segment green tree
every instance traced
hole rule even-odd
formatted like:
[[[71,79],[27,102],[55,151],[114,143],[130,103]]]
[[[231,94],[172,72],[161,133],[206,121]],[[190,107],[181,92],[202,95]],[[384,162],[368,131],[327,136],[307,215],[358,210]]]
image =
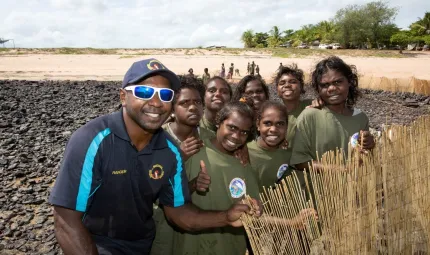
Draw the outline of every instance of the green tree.
[[[317,25],[309,24],[301,27],[301,29],[296,31],[295,34],[295,40],[304,43],[310,43],[314,41],[315,40],[320,40],[320,36]]]
[[[423,18],[419,18],[417,22],[412,23],[410,26],[411,31],[413,35],[420,36],[427,34],[430,34],[430,12],[426,12]]]
[[[255,33],[254,38],[254,43],[257,45],[261,45],[263,47],[268,47],[268,43],[267,41],[269,37],[268,33],[264,33],[260,32],[259,33]]]
[[[270,47],[276,47],[282,44],[282,35],[278,27],[279,26],[273,26],[271,30],[269,31],[269,35],[270,35],[267,40],[269,48]]]
[[[401,31],[397,33],[396,33],[391,36],[390,40],[392,44],[400,45],[401,47],[405,47],[411,42],[414,40],[412,35],[411,35],[410,31]]]
[[[242,33],[241,40],[244,44],[245,49],[246,48],[250,48],[255,47],[254,40],[254,34],[253,30],[249,29]]]
[[[386,2],[379,1],[377,2],[371,2],[367,4],[363,7],[361,11],[366,18],[365,19],[366,28],[370,37],[369,39],[371,43],[376,45],[379,49],[381,41],[388,41],[392,34],[387,34],[387,32],[393,31],[389,28],[396,27],[393,22],[398,12],[398,8],[390,8]]]
[[[284,30],[282,33],[283,37],[282,40],[284,43],[289,41],[292,40],[295,33],[296,32],[292,29],[286,29],[288,30]]]
[[[334,20],[338,29],[336,39],[346,46],[363,46],[369,42],[373,45],[379,46],[382,42],[388,42],[391,35],[397,31],[393,27],[395,18],[397,14],[397,8],[392,8],[388,6],[386,2],[380,1],[375,2],[371,2],[365,5],[351,5],[339,10],[336,14]]]
[[[336,26],[334,22],[332,21],[322,21],[317,24],[317,28],[320,41],[324,43],[332,42],[333,41],[336,30]]]

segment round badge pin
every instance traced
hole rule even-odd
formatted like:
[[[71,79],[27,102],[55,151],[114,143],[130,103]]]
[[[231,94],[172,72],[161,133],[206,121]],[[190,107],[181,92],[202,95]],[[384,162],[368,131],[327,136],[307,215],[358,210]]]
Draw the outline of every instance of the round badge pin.
[[[230,183],[229,188],[231,195],[234,198],[239,198],[246,194],[246,185],[244,181],[240,178],[234,178]]]
[[[279,168],[277,174],[277,179],[281,179],[283,175],[288,168],[288,164],[282,164]]]
[[[358,132],[354,134],[353,134],[350,139],[350,143],[353,148],[357,147],[359,143],[359,134]]]

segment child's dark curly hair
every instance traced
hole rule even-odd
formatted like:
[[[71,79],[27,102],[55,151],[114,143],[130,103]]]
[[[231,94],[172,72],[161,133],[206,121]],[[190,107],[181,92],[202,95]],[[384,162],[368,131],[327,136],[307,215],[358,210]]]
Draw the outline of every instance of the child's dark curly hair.
[[[282,66],[279,70],[275,77],[275,85],[278,86],[280,80],[283,75],[290,75],[297,79],[299,81],[301,88],[301,92],[302,94],[305,93],[304,86],[304,74],[303,70],[298,68],[297,64],[294,63],[289,66]]]
[[[228,103],[217,113],[217,115],[215,121],[217,126],[220,126],[233,112],[237,112],[239,115],[250,119],[252,123],[252,128],[251,126],[250,132],[247,139],[247,142],[252,141],[256,135],[255,131],[254,110],[247,104],[243,102],[236,101],[232,101]]]
[[[232,101],[238,101],[242,98],[245,91],[246,87],[248,83],[255,80],[259,82],[262,86],[265,95],[267,100],[269,100],[269,91],[267,86],[265,82],[261,77],[252,75],[248,75],[241,79],[236,88],[233,94]]]
[[[312,86],[318,94],[320,87],[322,76],[330,70],[336,71],[340,73],[347,78],[349,85],[349,90],[348,97],[346,102],[348,107],[352,107],[356,103],[357,99],[362,95],[358,87],[358,79],[357,70],[355,66],[346,64],[342,59],[336,56],[331,56],[324,59],[317,64],[312,74]]]
[[[193,77],[187,76],[183,75],[185,76],[179,76],[181,83],[181,87],[173,91],[175,92],[172,102],[172,104],[174,107],[180,94],[183,89],[189,89],[196,90],[199,94],[203,104],[204,100],[205,88],[201,81]]]

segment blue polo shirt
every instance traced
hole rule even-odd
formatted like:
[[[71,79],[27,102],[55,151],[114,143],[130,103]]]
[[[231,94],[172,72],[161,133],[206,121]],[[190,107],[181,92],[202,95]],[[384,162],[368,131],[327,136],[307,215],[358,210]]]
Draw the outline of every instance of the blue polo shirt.
[[[171,137],[161,128],[155,133],[147,146],[141,151],[137,151],[126,132],[122,111],[99,117],[89,122],[74,133],[67,144],[60,170],[49,200],[51,204],[67,208],[85,213],[83,219],[84,224],[92,235],[99,249],[118,250],[107,254],[144,254],[149,251],[155,234],[155,225],[152,218],[153,210],[153,204],[158,198],[161,205],[173,207],[179,207],[190,201],[188,183],[179,148]]]

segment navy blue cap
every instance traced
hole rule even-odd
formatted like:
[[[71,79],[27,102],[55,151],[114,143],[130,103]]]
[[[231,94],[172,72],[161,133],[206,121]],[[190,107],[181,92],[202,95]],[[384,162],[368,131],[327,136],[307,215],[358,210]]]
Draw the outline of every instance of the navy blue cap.
[[[153,58],[149,59],[145,59],[140,61],[134,62],[125,75],[123,80],[122,87],[123,88],[129,85],[136,84],[143,80],[147,77],[151,75],[158,74],[164,77],[170,81],[171,87],[174,90],[179,89],[181,85],[180,81],[177,75],[171,71],[159,61]]]

